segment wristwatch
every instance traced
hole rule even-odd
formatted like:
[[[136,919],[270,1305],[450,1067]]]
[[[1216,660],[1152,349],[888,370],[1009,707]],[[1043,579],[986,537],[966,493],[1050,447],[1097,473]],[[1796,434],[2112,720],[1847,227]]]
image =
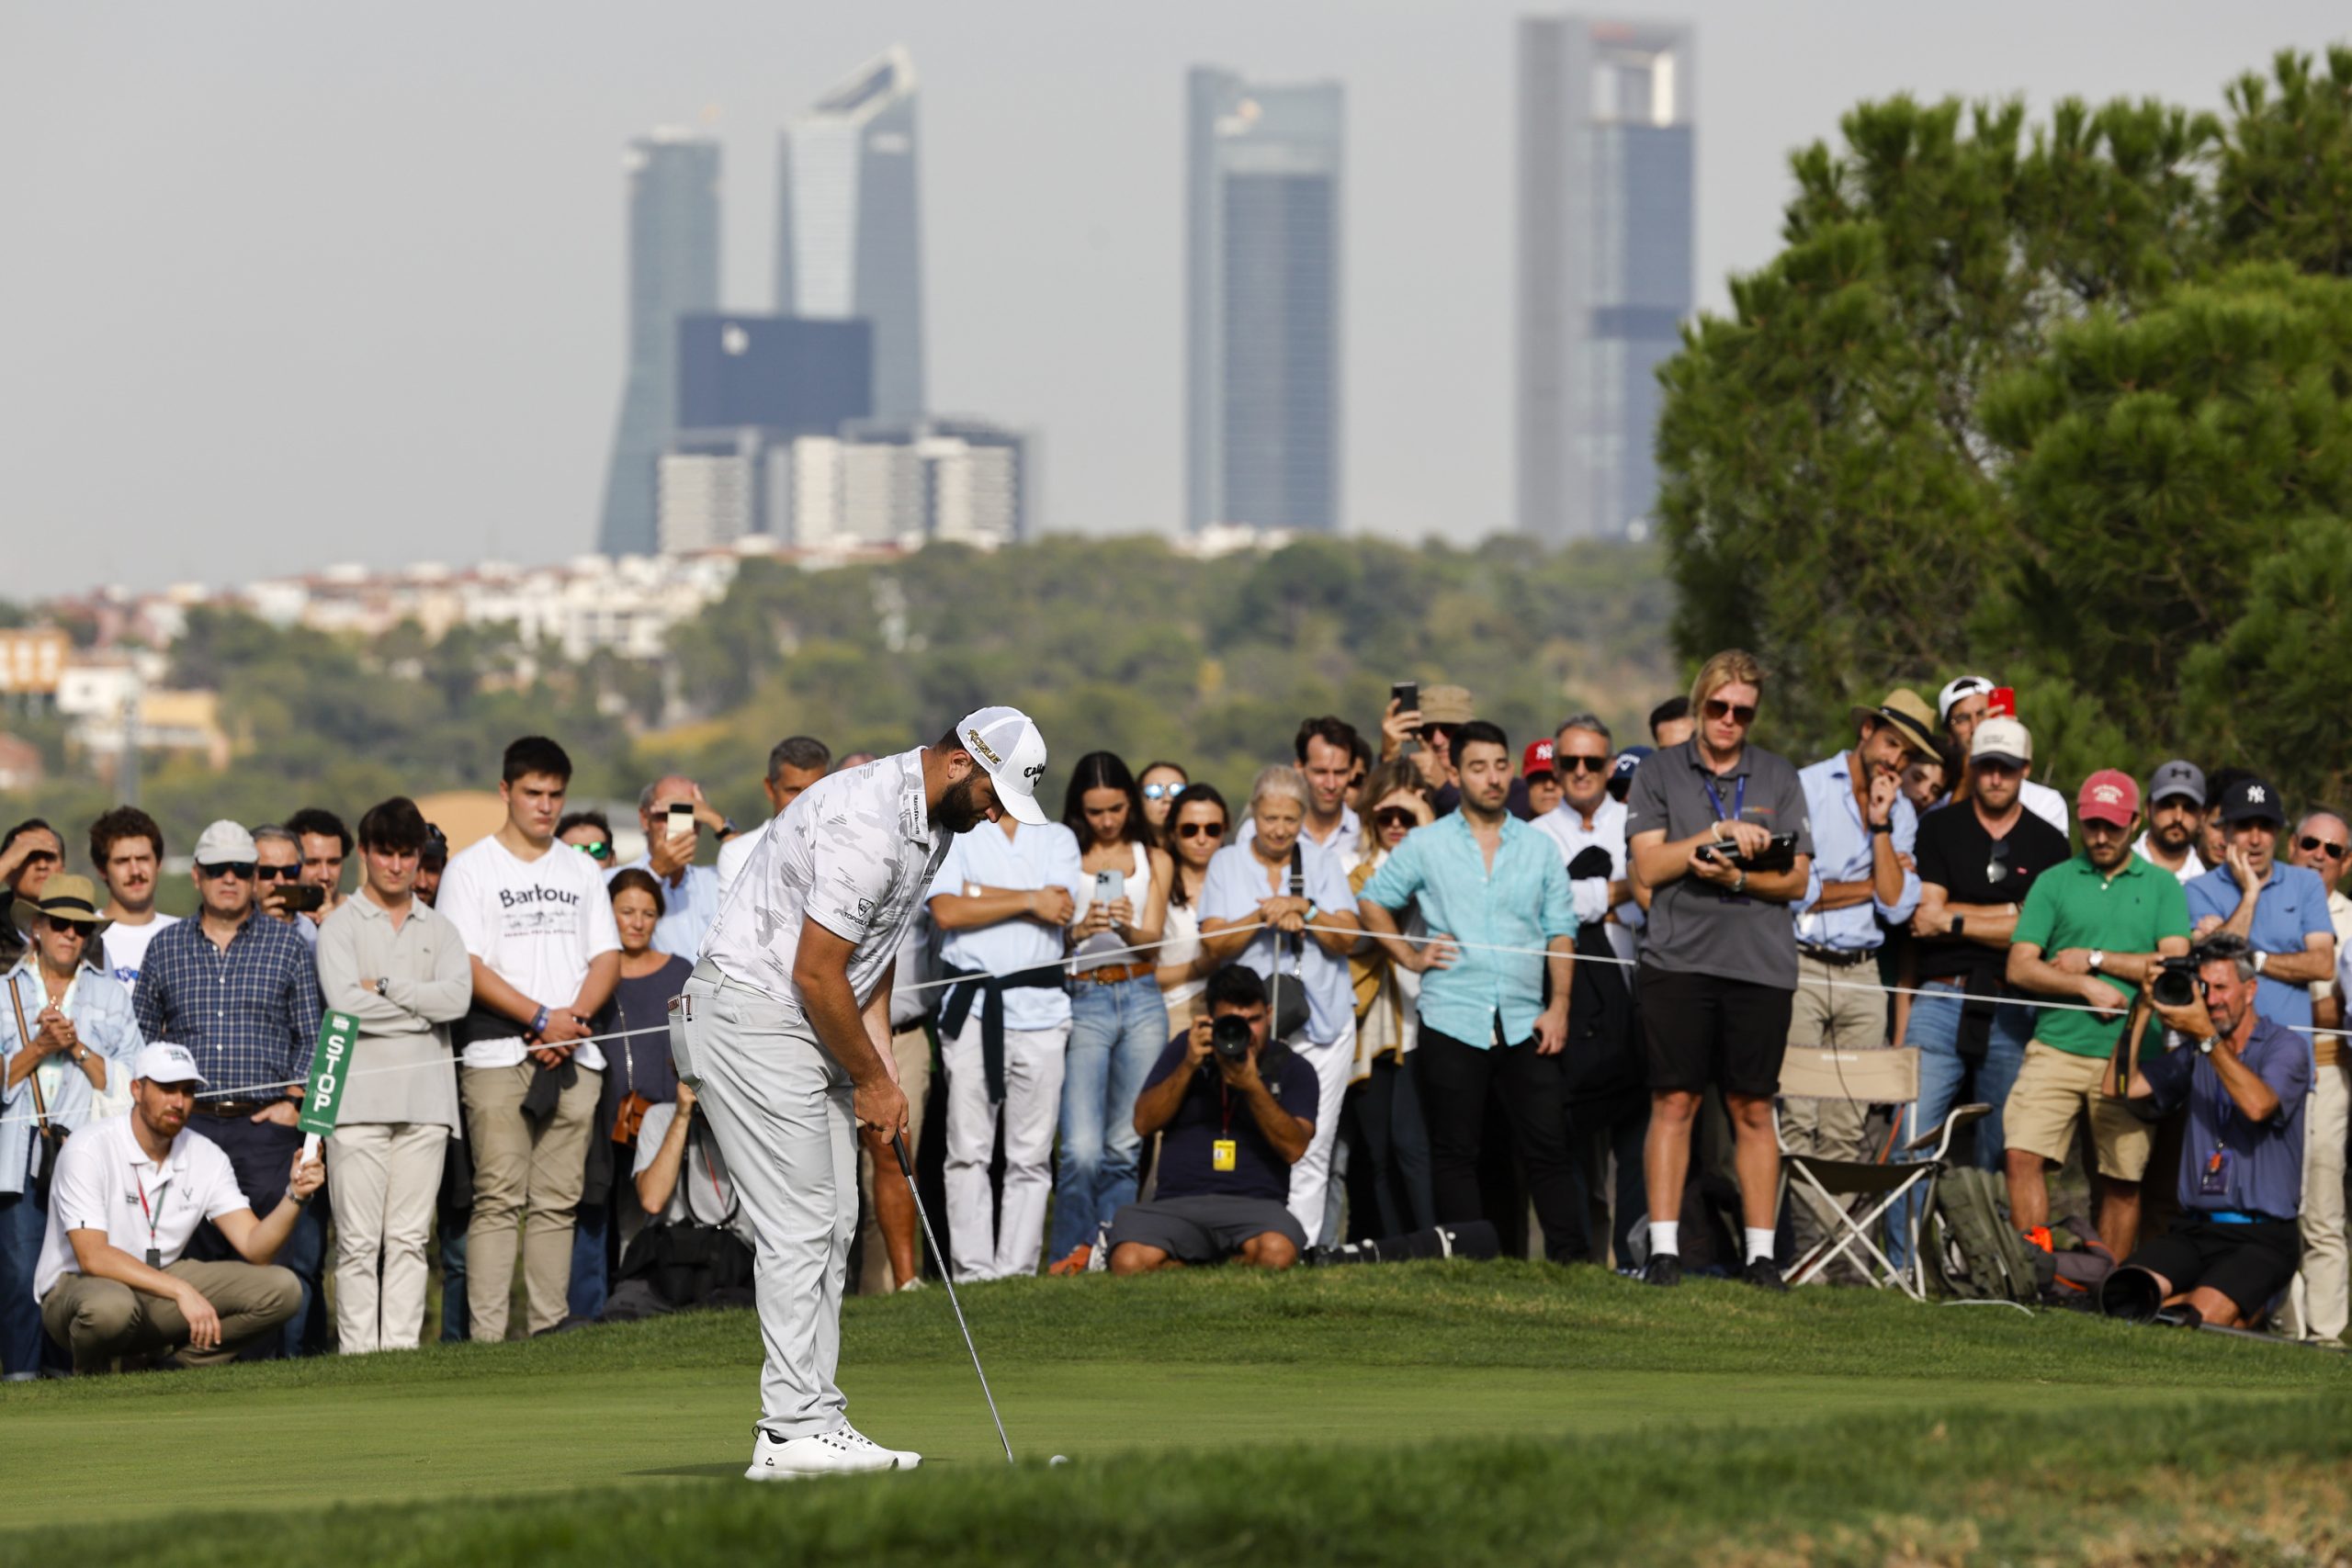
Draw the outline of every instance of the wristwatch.
[[[2262,975],[2266,967],[2268,955],[2267,952],[2256,950],[2253,955],[2253,968],[2257,976]]]
[[[2095,975],[2101,973],[2107,957],[2103,950],[2094,950],[2088,955],[2087,965],[2090,972]]]
[[[1891,834],[1892,826],[1891,822],[1869,824],[1869,833],[1873,836],[1887,834]]]
[[[715,840],[722,842],[737,834],[740,830],[730,818],[723,818],[720,826],[715,832]]]
[[[375,982],[375,988],[378,995],[382,996],[387,994],[389,984],[389,976],[378,976]]]
[[[2196,1043],[2197,1050],[2200,1055],[2210,1055],[2213,1050],[2214,1041],[2211,1036],[2199,1037]]]

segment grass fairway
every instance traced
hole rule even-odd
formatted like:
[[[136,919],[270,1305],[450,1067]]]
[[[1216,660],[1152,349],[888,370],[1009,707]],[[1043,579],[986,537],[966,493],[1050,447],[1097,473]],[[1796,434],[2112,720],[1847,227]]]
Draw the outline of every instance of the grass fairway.
[[[865,1429],[927,1456],[918,1474],[759,1489],[740,1483],[756,1398],[757,1325],[742,1313],[585,1331],[530,1344],[0,1389],[0,1463],[39,1471],[40,1506],[0,1529],[0,1561],[46,1560],[64,1526],[81,1560],[231,1563],[778,1561],[820,1554],[876,1562],[1526,1562],[2079,1558],[2212,1562],[2344,1551],[2352,1540],[2352,1367],[2346,1359],[2270,1345],[1984,1307],[1923,1308],[1884,1296],[1815,1291],[1780,1298],[1722,1283],[1655,1292],[1594,1271],[1510,1263],[1340,1269],[1276,1278],[1204,1271],[1138,1280],[1015,1281],[973,1290],[967,1303],[1022,1465],[1008,1472],[941,1292],[852,1303],[845,1321],[844,1384]]]

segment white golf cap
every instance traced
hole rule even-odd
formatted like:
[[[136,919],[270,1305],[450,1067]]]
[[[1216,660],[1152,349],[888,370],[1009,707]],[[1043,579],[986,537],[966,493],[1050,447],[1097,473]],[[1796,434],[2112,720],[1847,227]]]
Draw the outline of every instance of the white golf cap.
[[[252,834],[243,826],[233,820],[220,819],[210,823],[198,837],[192,854],[193,863],[198,866],[254,863],[257,858],[256,845]]]
[[[2030,732],[2018,720],[2005,716],[1993,716],[1983,720],[1976,728],[1971,743],[1970,761],[1998,761],[2016,768],[2030,764],[2033,757]]]
[[[969,714],[957,727],[956,738],[991,778],[999,803],[1016,821],[1032,826],[1043,826],[1048,820],[1034,796],[1035,786],[1048,761],[1046,744],[1036,724],[1020,710],[1007,706],[989,706]]]
[[[159,1041],[144,1045],[134,1058],[132,1077],[158,1084],[192,1084],[200,1089],[209,1087],[208,1081],[199,1072],[190,1052],[182,1044]]]

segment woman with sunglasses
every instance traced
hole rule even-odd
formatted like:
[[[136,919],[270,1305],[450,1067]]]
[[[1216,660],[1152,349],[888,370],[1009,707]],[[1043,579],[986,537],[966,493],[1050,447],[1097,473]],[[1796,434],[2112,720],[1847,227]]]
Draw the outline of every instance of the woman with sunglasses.
[[[1198,906],[1209,862],[1227,839],[1231,818],[1226,801],[1214,785],[1203,783],[1187,785],[1173,799],[1165,835],[1174,865],[1157,977],[1173,1030],[1183,1032],[1206,1010],[1203,997],[1212,964],[1201,944]]]
[[[587,855],[602,869],[609,871],[615,863],[612,829],[605,816],[600,811],[591,809],[566,814],[559,822],[556,836],[559,840]]]
[[[1089,896],[1072,930],[1072,1024],[1063,1077],[1051,1274],[1085,1272],[1102,1225],[1136,1195],[1138,1137],[1134,1129],[1135,1102],[1169,1035],[1167,1009],[1156,981],[1156,946],[1160,941],[1173,871],[1170,856],[1148,840],[1138,785],[1121,758],[1105,750],[1080,757],[1068,785],[1062,822],[1078,837]],[[1116,879],[1119,895],[1106,900],[1099,895],[1107,879]]]
[[[30,1381],[40,1373],[44,1337],[32,1285],[47,1223],[41,1175],[53,1162],[65,1135],[105,1114],[100,1094],[127,1095],[130,1062],[141,1044],[129,988],[105,972],[95,960],[97,936],[106,929],[94,886],[84,876],[51,876],[37,897],[18,897],[0,917],[27,931],[29,945],[5,978],[6,999],[0,1001],[0,1061],[5,1061],[5,1091],[0,1091],[0,1372],[8,1381]]]
[[[1159,760],[1148,765],[1138,776],[1143,820],[1154,842],[1164,848],[1171,847],[1166,842],[1166,829],[1175,800],[1190,785],[1189,774],[1180,763]]]
[[[1380,945],[1367,937],[1349,958],[1357,1020],[1354,1067],[1342,1106],[1341,1136],[1348,1141],[1347,1178],[1351,1240],[1424,1229],[1435,1224],[1429,1138],[1409,1057],[1417,1042],[1419,975],[1393,963]],[[1363,781],[1364,832],[1349,875],[1350,887],[1359,895],[1382,863],[1408,833],[1435,820],[1419,772],[1408,759],[1396,758],[1374,767]],[[1422,937],[1428,929],[1416,908],[1399,923],[1407,939]]]

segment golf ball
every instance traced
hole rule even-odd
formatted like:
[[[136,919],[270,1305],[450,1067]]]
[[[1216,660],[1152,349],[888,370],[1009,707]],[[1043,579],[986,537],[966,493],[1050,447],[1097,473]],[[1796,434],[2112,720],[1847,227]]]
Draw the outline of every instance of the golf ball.
[[[1049,1465],[1055,1466],[1067,1464],[1069,1461],[1067,1456],[1057,1454],[1050,1457]]]

